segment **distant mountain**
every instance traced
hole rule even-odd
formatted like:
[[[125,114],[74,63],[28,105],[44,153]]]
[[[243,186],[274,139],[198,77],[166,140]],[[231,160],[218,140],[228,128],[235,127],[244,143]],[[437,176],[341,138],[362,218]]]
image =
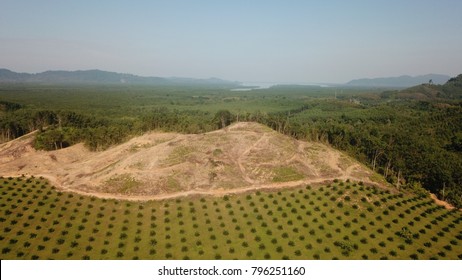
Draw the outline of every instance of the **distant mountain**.
[[[0,84],[5,83],[26,83],[49,84],[123,84],[146,85],[212,85],[235,86],[240,86],[239,82],[228,81],[215,78],[204,79],[184,78],[179,78],[175,77],[171,78],[151,77],[145,77],[129,74],[112,72],[97,70],[59,71],[48,71],[36,74],[22,73],[18,73],[5,69],[0,69]]]
[[[447,82],[450,78],[450,76],[437,74],[429,74],[427,75],[422,75],[413,77],[411,76],[405,75],[397,77],[386,77],[367,79],[369,78],[361,79],[357,79],[351,81],[345,84],[349,86],[374,87],[388,87],[403,88],[410,87],[422,84],[427,83],[431,80],[433,84],[443,84]]]
[[[31,74],[13,72],[7,69],[0,69],[0,83],[14,83],[20,81],[25,80],[31,76]]]

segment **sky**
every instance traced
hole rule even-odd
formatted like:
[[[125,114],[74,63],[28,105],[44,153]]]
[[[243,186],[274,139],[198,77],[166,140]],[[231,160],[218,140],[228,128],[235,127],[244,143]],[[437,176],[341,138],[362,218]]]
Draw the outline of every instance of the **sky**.
[[[362,0],[326,0],[322,1],[272,0],[187,1],[171,0],[97,0],[0,0],[0,67],[19,72],[35,73],[50,70],[78,70],[97,69],[145,76],[207,78],[212,77],[244,82],[303,83],[342,83],[354,79],[435,73],[453,76],[462,73],[462,1],[454,0]]]

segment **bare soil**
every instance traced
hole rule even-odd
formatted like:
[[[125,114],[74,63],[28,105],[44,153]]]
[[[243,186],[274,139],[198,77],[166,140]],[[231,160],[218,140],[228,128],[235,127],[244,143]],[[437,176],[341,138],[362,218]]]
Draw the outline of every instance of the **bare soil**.
[[[439,200],[435,194],[431,193],[430,196],[434,201],[437,205],[444,206],[446,209],[451,210],[455,209],[455,207],[447,202],[445,201]],[[462,209],[461,210],[462,212]]]
[[[100,152],[91,152],[81,144],[55,151],[38,151],[33,148],[34,133],[0,145],[0,176],[42,176],[48,179],[60,190],[106,198],[141,200],[164,199],[190,195],[221,195],[246,192],[261,189],[271,189],[293,187],[305,184],[320,183],[336,179],[358,181],[384,186],[385,182],[374,182],[373,178],[377,176],[374,172],[342,153],[328,146],[318,143],[298,141],[276,132],[265,126],[256,123],[240,122],[221,130],[203,134],[186,135],[182,134],[153,132],[134,138],[127,142]]]

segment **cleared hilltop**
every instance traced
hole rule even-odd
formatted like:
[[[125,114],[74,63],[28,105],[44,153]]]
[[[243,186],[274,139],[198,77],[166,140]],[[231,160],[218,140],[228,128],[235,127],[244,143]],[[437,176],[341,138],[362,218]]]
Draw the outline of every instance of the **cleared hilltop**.
[[[83,192],[102,197],[120,197],[136,199],[154,199],[183,194],[222,194],[264,188],[273,188],[295,186],[307,183],[316,183],[337,179],[371,182],[381,179],[378,175],[344,154],[323,144],[299,141],[276,132],[265,126],[256,123],[238,122],[224,129],[203,134],[186,134],[152,132],[100,152],[91,152],[81,144],[55,151],[37,151],[32,146],[34,135],[28,135],[0,145],[0,175],[8,176],[34,175],[48,177],[58,188],[79,192]]]

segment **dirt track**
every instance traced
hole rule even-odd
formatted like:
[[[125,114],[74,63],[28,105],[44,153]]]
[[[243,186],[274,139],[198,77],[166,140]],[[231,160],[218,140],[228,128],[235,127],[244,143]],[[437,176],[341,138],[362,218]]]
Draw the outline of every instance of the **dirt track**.
[[[451,210],[455,209],[455,207],[447,202],[445,201],[439,200],[435,194],[431,193],[430,196],[434,201],[437,205],[444,206],[446,209]],[[460,209],[461,210],[462,212],[462,209]]]
[[[279,183],[271,183],[263,185],[254,185],[247,187],[226,190],[208,189],[199,189],[181,192],[171,193],[156,195],[130,196],[119,194],[115,194],[96,192],[89,192],[68,188],[61,186],[57,179],[49,175],[37,175],[46,179],[60,191],[74,193],[88,196],[92,196],[103,199],[116,199],[134,201],[164,200],[197,195],[214,196],[223,197],[221,196],[252,192],[260,190],[272,190],[292,188],[307,185],[327,184],[332,182],[336,179],[342,180],[353,179],[351,178],[327,178],[311,179]],[[380,187],[384,187],[384,185],[369,181],[365,181],[366,184]]]

